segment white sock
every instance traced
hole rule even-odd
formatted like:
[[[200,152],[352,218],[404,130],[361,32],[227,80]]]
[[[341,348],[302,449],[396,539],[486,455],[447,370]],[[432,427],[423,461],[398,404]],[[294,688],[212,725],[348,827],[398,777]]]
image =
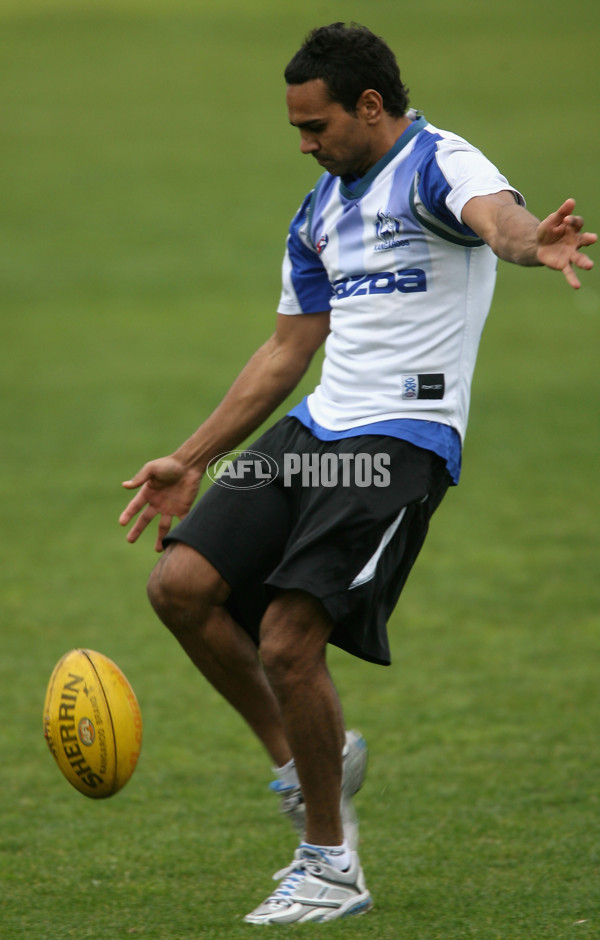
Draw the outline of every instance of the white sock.
[[[281,767],[277,767],[273,768],[273,772],[277,775],[278,779],[287,787],[292,787],[299,786],[299,781],[296,769],[294,758],[293,758]]]
[[[325,855],[328,863],[337,870],[341,871],[345,871],[350,867],[351,861],[351,852],[348,844],[346,840],[340,846],[330,846],[316,845],[305,842],[302,843],[302,846],[317,850]]]

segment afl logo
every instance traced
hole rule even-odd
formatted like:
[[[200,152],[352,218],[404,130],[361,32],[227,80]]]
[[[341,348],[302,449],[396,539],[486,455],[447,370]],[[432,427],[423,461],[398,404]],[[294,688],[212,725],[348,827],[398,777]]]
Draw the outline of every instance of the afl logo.
[[[321,236],[316,244],[316,249],[319,256],[323,252],[326,247],[328,243],[328,236],[325,234]]]
[[[275,460],[264,453],[249,451],[233,451],[219,455],[211,460],[207,467],[207,475],[213,483],[231,489],[255,489],[263,487],[271,483],[278,475],[279,469]]]
[[[418,398],[418,377],[415,375],[407,375],[402,377],[402,399],[414,399]]]
[[[95,729],[93,724],[90,719],[84,717],[79,721],[78,728],[78,735],[81,742],[87,747],[91,746],[94,742],[95,738]]]

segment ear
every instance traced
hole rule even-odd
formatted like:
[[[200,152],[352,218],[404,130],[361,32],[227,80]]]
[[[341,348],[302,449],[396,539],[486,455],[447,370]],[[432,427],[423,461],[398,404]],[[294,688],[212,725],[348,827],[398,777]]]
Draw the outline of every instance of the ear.
[[[357,103],[357,113],[362,115],[366,120],[368,124],[375,124],[379,122],[383,113],[383,103],[381,94],[373,89],[367,89],[361,93]]]

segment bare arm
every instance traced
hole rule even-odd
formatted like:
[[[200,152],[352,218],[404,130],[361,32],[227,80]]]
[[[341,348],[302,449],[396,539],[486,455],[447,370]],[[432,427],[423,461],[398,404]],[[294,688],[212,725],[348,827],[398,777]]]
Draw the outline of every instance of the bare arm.
[[[233,448],[248,436],[265,420],[296,386],[308,367],[314,353],[322,344],[329,330],[329,312],[295,316],[279,315],[275,332],[253,355],[213,413],[206,420],[173,454],[145,464],[132,479],[122,484],[127,489],[141,488],[124,510],[119,519],[121,525],[127,525],[138,512],[142,511],[128,535],[128,541],[134,542],[156,515],[160,516],[156,551],[162,551],[162,540],[170,529],[173,517],[183,518],[189,510],[197,493],[203,473],[212,458]]]
[[[504,260],[526,266],[543,265],[555,270],[562,271],[568,283],[576,289],[581,286],[573,268],[590,271],[594,262],[580,250],[596,242],[597,234],[582,232],[583,218],[571,214],[576,204],[573,199],[566,200],[560,208],[541,222],[524,208],[516,204],[513,194],[507,191],[490,195],[475,197],[465,204],[462,214],[463,221],[488,243],[497,256]]]
[[[187,465],[193,466],[203,472],[211,458],[234,447],[256,429],[294,389],[306,371],[314,353],[322,344],[329,330],[329,313],[292,316],[279,315],[275,332],[254,354],[232,385],[220,404],[195,433],[175,452],[175,456]]]

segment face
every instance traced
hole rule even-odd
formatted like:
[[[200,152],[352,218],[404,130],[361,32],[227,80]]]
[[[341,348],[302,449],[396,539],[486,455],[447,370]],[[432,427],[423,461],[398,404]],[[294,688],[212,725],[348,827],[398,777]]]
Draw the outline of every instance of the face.
[[[373,142],[367,112],[359,106],[355,116],[346,111],[339,102],[332,101],[329,97],[326,84],[319,78],[300,85],[289,85],[287,89],[287,103],[290,123],[300,130],[300,148],[302,153],[312,155],[325,170],[336,176],[364,175],[378,158],[373,158]]]

